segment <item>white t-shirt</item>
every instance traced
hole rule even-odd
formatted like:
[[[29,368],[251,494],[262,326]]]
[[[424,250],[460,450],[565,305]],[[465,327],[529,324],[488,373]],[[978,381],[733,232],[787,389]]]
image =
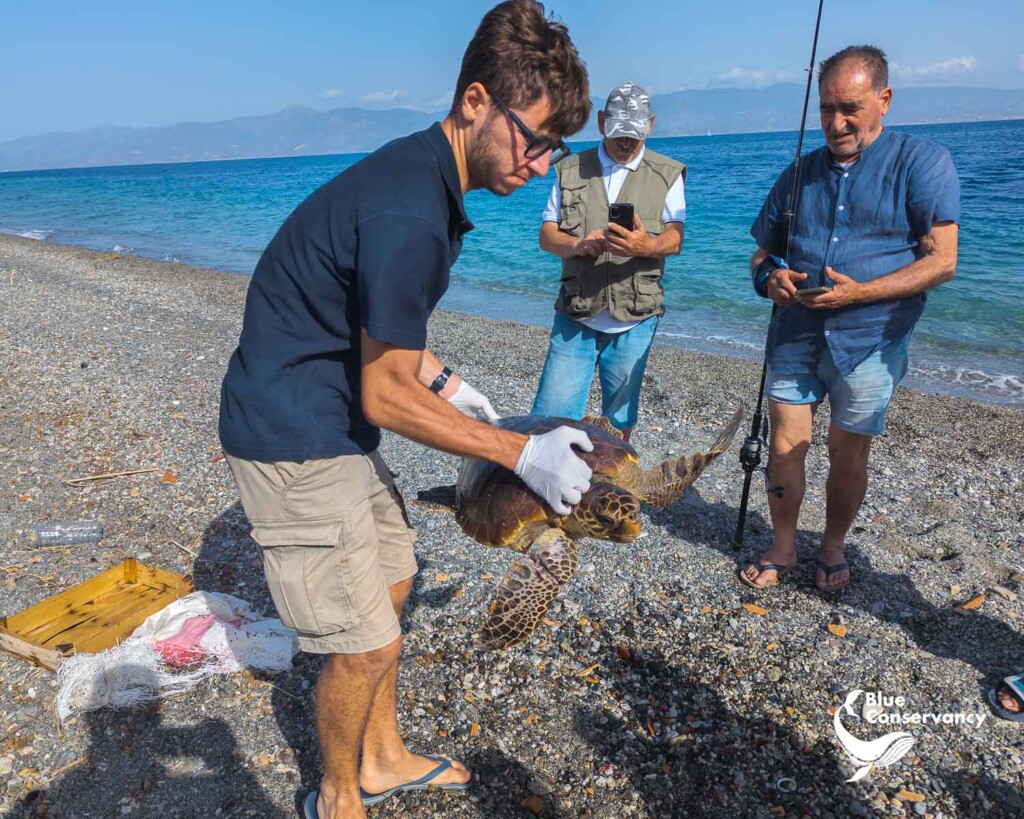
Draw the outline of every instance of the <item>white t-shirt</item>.
[[[642,148],[638,156],[626,164],[619,164],[606,153],[603,143],[598,148],[598,155],[609,203],[616,201],[629,172],[637,170],[643,157],[646,148]],[[662,221],[684,223],[686,207],[684,181],[681,174],[668,191],[662,213]],[[637,325],[638,321],[621,322],[613,318],[606,308],[592,318],[579,320],[584,324],[597,331],[609,333],[623,332]],[[561,193],[557,174],[550,195],[542,216],[542,221],[559,223],[560,219],[560,205]]]

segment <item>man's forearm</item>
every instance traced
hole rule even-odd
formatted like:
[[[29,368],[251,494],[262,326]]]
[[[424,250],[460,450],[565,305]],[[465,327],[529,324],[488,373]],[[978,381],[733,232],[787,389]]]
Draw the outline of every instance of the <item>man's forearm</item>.
[[[440,396],[424,388],[422,381],[429,373],[441,370],[440,360],[429,351],[419,351],[394,347],[370,338],[364,328],[362,335],[361,401],[364,416],[370,423],[431,447],[457,455],[487,459],[513,470],[527,441],[527,436],[499,429],[466,416],[445,399],[444,390]]]
[[[671,255],[676,255],[680,253],[683,241],[683,229],[681,223],[678,228],[667,225],[665,231],[656,237],[651,237],[654,242],[654,247],[650,257],[655,258],[664,258]]]
[[[429,388],[443,370],[445,366],[438,357],[429,350],[424,350],[421,364],[417,378],[420,384]],[[461,383],[461,378],[458,374],[453,372],[446,383],[437,395],[447,400],[453,396]]]
[[[749,268],[752,273],[761,262],[771,254],[759,246],[750,259],[749,264]]]
[[[555,222],[544,222],[539,235],[539,245],[541,249],[563,259],[575,256],[578,252],[579,238],[563,232],[558,227]]]
[[[890,274],[864,283],[860,285],[860,302],[871,302],[893,300],[914,296],[931,289],[951,279],[955,271],[955,263],[951,265],[946,260],[929,256],[920,259]]]
[[[932,232],[919,240],[924,255],[914,262],[890,274],[860,285],[860,301],[868,302],[900,299],[920,294],[952,279],[956,269],[958,246],[958,228],[955,224],[937,223]]]
[[[417,379],[395,371],[378,371],[371,377],[378,379],[374,388],[368,390],[364,371],[364,414],[371,423],[417,442],[455,455],[480,458],[498,463],[513,470],[527,441],[527,436],[498,429],[488,424],[471,419],[454,408],[447,400],[424,389]]]

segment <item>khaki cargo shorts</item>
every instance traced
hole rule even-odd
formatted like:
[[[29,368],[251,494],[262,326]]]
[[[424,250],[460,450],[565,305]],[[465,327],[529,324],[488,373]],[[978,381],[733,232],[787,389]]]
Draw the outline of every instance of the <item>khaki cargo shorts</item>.
[[[362,653],[384,647],[401,635],[400,627],[387,588],[414,575],[418,569],[414,554],[415,533],[409,524],[402,499],[381,456],[376,451],[369,455],[352,455],[295,462],[257,462],[226,456],[252,529],[252,536],[260,548],[265,576],[278,614],[285,625],[297,631],[301,649],[314,653]]]

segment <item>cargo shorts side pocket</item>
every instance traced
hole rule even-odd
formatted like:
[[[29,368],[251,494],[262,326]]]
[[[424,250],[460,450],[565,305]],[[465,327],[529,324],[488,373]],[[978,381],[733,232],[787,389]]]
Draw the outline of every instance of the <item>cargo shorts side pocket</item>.
[[[358,622],[347,592],[341,546],[344,521],[318,522],[288,522],[261,523],[253,527],[253,537],[259,545],[268,587],[279,617],[285,625],[303,634],[328,634],[350,629]]]
[[[384,614],[394,616],[380,559],[380,545],[370,500],[364,498],[336,518],[326,521],[300,521],[265,523],[253,529],[253,537],[260,545],[267,583],[282,622],[304,634],[327,635],[350,630]]]

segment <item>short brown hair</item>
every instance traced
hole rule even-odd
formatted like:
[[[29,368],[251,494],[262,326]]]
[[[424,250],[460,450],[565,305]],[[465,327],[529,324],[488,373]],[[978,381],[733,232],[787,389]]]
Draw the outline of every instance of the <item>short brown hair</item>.
[[[544,126],[561,137],[577,133],[587,124],[591,106],[586,68],[570,38],[566,26],[547,17],[543,4],[534,0],[506,0],[493,8],[483,18],[463,57],[451,113],[456,113],[466,89],[474,82],[480,82],[489,93],[497,96],[509,107],[522,109],[531,106],[547,94],[551,104],[551,112]]]
[[[885,53],[878,47],[866,45],[859,46],[848,46],[820,63],[818,75],[818,84],[819,88],[826,79],[839,68],[841,64],[848,61],[860,63],[872,79],[872,89],[876,92],[880,92],[887,87],[889,78],[888,63]]]

